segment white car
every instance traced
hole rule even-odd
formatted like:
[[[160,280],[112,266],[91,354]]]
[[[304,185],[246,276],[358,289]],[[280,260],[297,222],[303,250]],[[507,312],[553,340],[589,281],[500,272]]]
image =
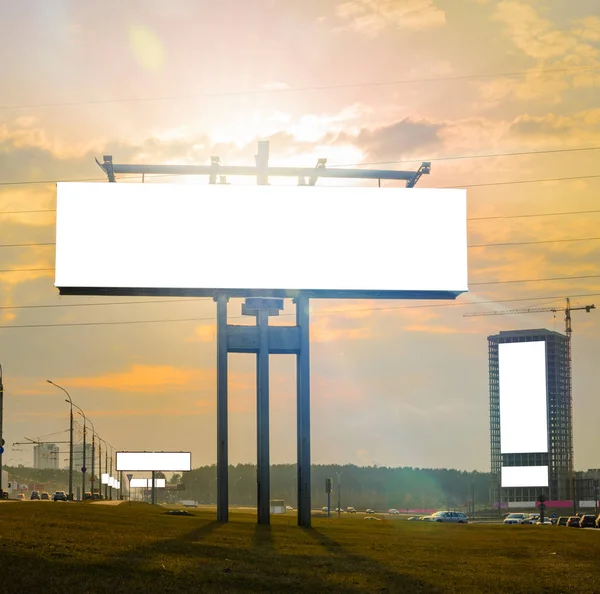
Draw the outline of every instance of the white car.
[[[440,511],[422,519],[428,521],[434,522],[457,523],[468,523],[468,517],[463,512],[447,511]]]
[[[398,515],[401,513],[396,509],[393,508],[388,510],[388,514],[393,515]]]
[[[523,524],[527,517],[527,515],[523,513],[511,513],[504,519],[503,523],[506,524]]]

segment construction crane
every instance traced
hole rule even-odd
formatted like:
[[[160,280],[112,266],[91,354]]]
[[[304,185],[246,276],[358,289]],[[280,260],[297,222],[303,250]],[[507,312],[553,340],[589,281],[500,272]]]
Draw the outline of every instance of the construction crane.
[[[571,344],[572,327],[571,314],[572,311],[583,310],[587,313],[596,308],[594,304],[576,307],[571,307],[570,298],[567,297],[565,307],[546,307],[519,309],[509,310],[494,312],[476,312],[463,314],[463,317],[516,314],[539,313],[564,311],[565,317],[566,352],[568,375],[568,394],[569,410],[573,411],[572,392],[572,367]],[[570,456],[569,469],[571,498],[574,498],[574,460],[573,441],[571,437],[570,450]]]

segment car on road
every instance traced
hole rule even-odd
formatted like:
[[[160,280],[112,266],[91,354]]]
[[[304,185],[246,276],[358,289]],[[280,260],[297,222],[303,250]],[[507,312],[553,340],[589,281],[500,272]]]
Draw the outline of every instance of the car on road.
[[[523,524],[527,516],[523,513],[511,513],[504,519],[503,523],[506,524]]]
[[[559,517],[556,523],[557,526],[566,526],[569,517],[567,516],[562,516],[560,517]]]
[[[356,509],[353,507],[347,507],[346,510],[347,513],[356,513]]]
[[[540,518],[540,514],[531,514],[525,518],[522,523],[525,524],[536,524]]]
[[[65,492],[63,491],[56,491],[53,495],[53,501],[67,501],[67,496]]]
[[[432,518],[429,521],[440,523],[462,523],[464,524],[468,523],[468,517],[463,512],[449,511],[439,511],[428,517]]]
[[[586,515],[581,516],[580,520],[580,524],[579,524],[581,528],[591,527],[591,528],[595,527],[596,517],[593,515],[586,514]]]
[[[321,510],[322,512],[327,513],[329,509],[327,506],[323,506]]]
[[[420,516],[414,516],[407,518],[407,521],[419,521],[423,518]]]
[[[294,508],[293,507],[288,505],[287,507],[286,505],[286,511],[294,511]]]
[[[596,520],[595,525],[596,528],[600,528],[600,515],[599,515]]]
[[[552,525],[552,520],[549,518],[544,518],[543,523],[540,519],[535,522],[536,525]]]
[[[580,527],[580,520],[579,516],[571,516],[570,518],[569,516],[566,526],[569,527]]]
[[[40,500],[40,495],[38,491],[32,491],[30,497],[31,500]]]
[[[388,514],[393,515],[400,515],[400,513],[397,509],[393,508],[388,510]]]
[[[19,493],[21,494],[18,494],[17,499],[21,501],[25,499],[25,495],[23,493]]]
[[[49,500],[50,498],[50,496],[48,492],[42,492],[40,497],[42,501],[43,500]]]
[[[369,520],[380,521],[380,518],[378,518],[374,516],[366,516],[365,515],[364,520]]]

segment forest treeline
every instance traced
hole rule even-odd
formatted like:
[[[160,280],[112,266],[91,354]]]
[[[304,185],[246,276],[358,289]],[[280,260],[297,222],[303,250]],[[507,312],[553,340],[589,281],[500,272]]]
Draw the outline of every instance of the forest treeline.
[[[423,509],[447,507],[458,508],[467,507],[469,500],[472,496],[478,508],[489,501],[490,473],[470,472],[451,469],[368,467],[349,465],[313,465],[311,475],[311,491],[313,508],[328,504],[325,489],[326,478],[331,478],[333,483],[332,507],[336,507],[340,491],[342,507],[352,506],[358,509],[372,508],[380,510],[392,508],[403,509]],[[208,503],[216,502],[216,465],[197,468],[180,476],[186,490],[181,492],[182,497]],[[256,505],[256,466],[248,463],[229,467],[229,483],[230,503],[234,505]],[[283,499],[286,505],[296,507],[297,477],[295,464],[271,465],[271,499]]]

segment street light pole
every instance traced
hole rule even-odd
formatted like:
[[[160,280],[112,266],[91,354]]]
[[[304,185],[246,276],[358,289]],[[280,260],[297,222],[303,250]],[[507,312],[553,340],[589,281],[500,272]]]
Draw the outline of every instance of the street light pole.
[[[338,481],[337,480],[338,486],[338,507],[337,505],[338,511],[338,519],[340,518],[341,512],[341,483],[340,479],[342,472],[336,472]]]
[[[50,380],[46,381],[63,391],[67,396],[69,400],[65,400],[70,404],[70,427],[69,431],[70,435],[69,444],[69,491],[68,498],[71,502],[73,499],[73,403],[70,395],[66,389],[56,384]]]
[[[88,421],[92,427],[92,440],[91,463],[92,461],[91,468],[91,474],[90,478],[91,490],[91,497],[93,501],[95,476],[94,472],[95,468],[95,437],[96,433],[95,431],[95,427],[92,421],[88,419]]]
[[[79,411],[84,420],[83,429],[83,446],[82,465],[81,469],[82,475],[82,495],[81,500],[84,501],[85,499],[85,474],[87,470],[86,465],[86,428],[87,418],[84,413],[82,409],[78,406],[74,405]]]
[[[99,454],[98,455],[98,489],[99,499],[102,499],[102,481],[101,483],[102,473],[101,458],[102,452],[101,439],[99,435],[97,435],[98,441]]]
[[[111,450],[110,469],[109,477],[110,475],[112,478],[113,469],[113,454],[114,450],[113,446],[109,443],[108,445],[110,446]],[[111,501],[113,497],[113,487],[109,485],[110,491],[110,495],[109,497]]]
[[[4,448],[3,429],[3,399],[4,395],[3,384],[3,374],[2,367],[0,364],[0,499],[4,499],[3,484],[2,478],[3,470],[3,452]]]

